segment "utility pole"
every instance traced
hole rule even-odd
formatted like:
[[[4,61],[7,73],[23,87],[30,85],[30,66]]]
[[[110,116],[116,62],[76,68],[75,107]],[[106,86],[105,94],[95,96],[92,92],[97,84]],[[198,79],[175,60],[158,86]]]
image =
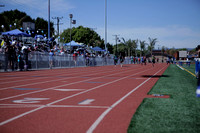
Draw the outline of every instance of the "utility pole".
[[[118,55],[117,46],[117,41],[119,40],[118,36],[120,35],[112,35],[115,36],[116,46],[116,55]]]
[[[64,23],[59,23],[60,21],[60,19],[64,18],[62,17],[52,17],[52,19],[57,19],[57,23],[54,25],[57,25],[57,34],[59,37],[59,25],[63,24]]]

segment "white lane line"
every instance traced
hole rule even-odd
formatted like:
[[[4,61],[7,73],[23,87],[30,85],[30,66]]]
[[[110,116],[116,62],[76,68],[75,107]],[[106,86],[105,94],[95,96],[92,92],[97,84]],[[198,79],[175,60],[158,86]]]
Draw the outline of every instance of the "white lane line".
[[[184,70],[181,66],[177,64],[178,67],[182,70]]]
[[[4,90],[8,89],[13,88],[21,87],[29,85],[33,85],[37,84],[46,83],[54,81],[58,81],[66,79],[78,78],[76,77],[67,77],[65,78],[55,80],[54,78],[54,80],[50,80],[46,81],[38,82],[26,84],[21,85],[13,86],[2,88],[0,90]],[[104,72],[105,73],[104,71],[100,71],[100,73]],[[89,74],[92,75],[98,74],[96,73],[94,74]],[[84,73],[80,73],[82,74],[86,73],[85,71]],[[66,74],[61,74],[64,75]],[[78,73],[78,72],[77,71],[77,73]],[[73,72],[73,74],[74,74],[74,73]],[[72,75],[72,74],[71,73],[71,75]]]
[[[110,108],[107,106],[85,106],[71,105],[51,105],[46,107],[50,107],[61,108]]]
[[[10,89],[10,88],[23,87],[23,86],[27,86],[27,85],[35,85],[35,84],[40,84],[40,83],[48,83],[48,82],[52,82],[52,81],[59,81],[59,80],[64,80],[64,79],[73,79],[73,78],[77,78],[77,77],[67,77],[67,78],[58,79],[58,80],[56,80],[54,79],[54,80],[49,80],[49,81],[42,81],[42,82],[30,83],[30,84],[24,84],[25,85],[11,86],[11,87],[2,88],[0,90]],[[90,77],[91,75],[95,75],[100,73],[105,73],[105,71],[100,71],[99,73],[89,74]],[[84,74],[84,73],[81,73],[81,74]],[[62,75],[65,75],[65,74],[62,74]],[[78,72],[77,72],[78,73]],[[86,73],[86,72],[85,72]],[[74,73],[73,73],[74,74]],[[72,75],[72,74],[71,74]],[[87,75],[88,76],[88,75]]]
[[[92,80],[100,78],[106,77],[110,75],[114,75],[122,73],[126,73],[125,72],[121,72],[119,73],[115,73],[100,77],[97,77],[93,78],[80,81],[70,83],[62,85],[49,88],[41,90],[30,92],[17,95],[4,98],[1,98],[0,101],[13,98],[26,95],[32,94],[45,91],[55,89],[61,87],[67,86],[79,83]],[[102,72],[98,72],[100,73],[90,74],[91,75],[95,75],[101,73],[102,74]],[[127,72],[132,71],[134,70],[130,70]],[[107,73],[108,72],[103,72],[103,73]]]
[[[26,76],[30,76],[30,72],[29,74],[25,73],[27,74],[16,73],[18,74],[10,75],[4,75],[4,77],[7,76],[5,77],[9,77],[7,78],[0,79],[0,81],[3,80],[7,79],[10,81],[6,82],[1,82],[0,84],[9,83],[21,81],[24,81],[24,78],[23,80],[19,80],[17,81],[14,79],[23,78]],[[52,74],[51,72],[51,74],[44,72],[45,73],[41,73],[41,71],[38,71],[36,74],[34,71],[34,75],[31,75],[31,77],[37,76],[51,76]],[[32,79],[26,79],[25,81],[30,80]],[[10,77],[15,76],[12,78]],[[33,74],[32,72],[31,74]],[[41,77],[43,78],[45,77]]]
[[[55,89],[53,90],[60,91],[81,91],[86,89]]]
[[[73,105],[48,105],[50,106],[46,105],[41,105],[27,104],[0,104],[0,108],[31,108],[45,106],[49,108],[109,108],[109,106],[87,106]]]
[[[9,81],[7,82],[1,82],[0,84],[10,83],[24,81],[35,80],[43,78],[45,79],[46,78],[53,78],[51,76],[54,74],[50,73],[52,74],[47,73],[49,74],[45,74],[46,72],[41,74],[39,73],[35,75],[31,75],[31,77],[38,77],[39,75],[39,78],[35,79],[36,78],[32,79],[27,79],[19,80],[15,80],[12,78],[13,79],[9,78],[8,77]],[[72,71],[65,73],[64,74],[62,73],[63,74],[56,76],[59,77],[61,77],[66,75],[67,73],[68,76],[72,75],[71,73],[73,73],[73,75],[75,74],[80,74],[80,72],[74,71],[76,72],[70,72]],[[29,75],[25,74],[27,75],[19,75],[19,77],[14,77],[17,78],[25,78],[23,76],[30,76],[30,73]],[[82,73],[85,74],[83,73],[88,73],[84,71]],[[48,76],[50,77],[45,77]],[[3,80],[6,78],[2,79]],[[57,75],[57,73],[55,74]],[[26,77],[28,78],[30,77]]]
[[[46,107],[47,106],[43,106],[39,107],[35,109],[29,111],[21,114],[12,118],[7,120],[0,123],[0,127],[1,126],[12,121],[22,117],[36,111],[42,109]]]
[[[80,95],[85,93],[96,89],[107,85],[110,84],[114,83],[121,80],[128,78],[134,75],[136,75],[143,72],[148,71],[149,71],[148,68],[147,70],[141,71],[132,75],[127,76],[113,81],[103,84],[93,88],[87,90],[73,95],[60,99],[45,105],[46,106],[42,106],[37,108],[21,114],[11,118],[0,123],[0,126],[8,123],[24,116],[32,113],[39,110],[51,105],[62,101],[76,96]],[[153,69],[152,67],[151,69]]]
[[[150,77],[135,88],[120,99],[110,106],[110,108],[109,108],[102,113],[98,118],[91,126],[87,131],[87,133],[92,133],[99,124],[110,111],[116,106],[120,103],[131,94],[144,84],[148,81],[154,76],[158,73],[165,68],[165,67],[161,69],[152,76]]]

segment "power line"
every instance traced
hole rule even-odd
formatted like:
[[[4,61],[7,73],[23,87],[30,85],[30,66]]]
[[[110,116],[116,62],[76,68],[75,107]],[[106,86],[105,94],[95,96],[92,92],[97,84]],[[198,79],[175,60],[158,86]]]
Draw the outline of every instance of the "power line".
[[[57,25],[57,34],[59,37],[59,25],[63,24],[64,23],[59,23],[60,21],[60,19],[64,18],[62,17],[52,17],[52,19],[57,19],[57,23],[54,25]]]

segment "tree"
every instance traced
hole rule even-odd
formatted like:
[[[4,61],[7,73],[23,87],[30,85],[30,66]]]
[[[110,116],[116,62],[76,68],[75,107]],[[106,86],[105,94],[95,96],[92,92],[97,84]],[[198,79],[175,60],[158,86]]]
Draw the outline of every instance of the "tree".
[[[149,50],[151,51],[151,55],[152,57],[152,52],[155,47],[156,41],[157,43],[157,38],[153,38],[155,39],[149,37],[148,40],[149,38]]]
[[[128,52],[128,56],[130,56],[135,55],[136,57],[136,51],[138,40],[134,40],[128,39],[130,40],[126,41],[127,48]]]
[[[107,45],[107,50],[111,53],[109,54],[113,54],[113,49],[114,49],[113,45],[112,45],[109,43],[107,43],[106,47]]]
[[[15,29],[18,28],[16,29],[21,29],[22,25],[23,27],[23,22],[30,22],[35,23],[35,29],[34,33],[37,34],[37,30],[39,29],[43,29],[40,31],[43,31],[43,34],[47,34],[48,30],[48,22],[42,18],[38,18],[35,20],[33,19],[28,15],[24,12],[22,12],[16,9],[17,10],[5,11],[4,12],[0,14],[0,26],[4,25],[4,28],[0,27],[0,32],[3,32]],[[51,21],[50,25],[51,35],[53,35],[54,31],[53,24]],[[26,30],[25,28],[24,30]],[[34,34],[33,35],[34,37]]]
[[[36,33],[37,34],[46,34],[47,37],[48,31],[48,22],[42,18],[38,17],[37,17],[35,21],[35,29],[37,30]],[[54,23],[50,22],[50,32],[51,36],[52,36],[54,32],[53,24]]]
[[[118,51],[119,55],[121,55],[125,56],[126,46],[124,43],[120,43],[116,45],[118,45],[117,48],[118,46]]]
[[[98,46],[104,49],[105,47],[104,42],[97,33],[93,30],[89,28],[81,26],[80,26],[76,28],[73,27],[71,31],[71,40],[74,40],[75,42],[84,43],[86,45],[96,47],[94,46]],[[61,38],[64,38],[64,40],[61,40],[61,42],[66,43],[70,42],[70,29],[66,29],[61,35]]]
[[[20,12],[20,11],[16,9],[17,10],[5,11],[4,12],[0,14],[0,26],[4,25],[4,28],[0,27],[0,32],[5,31],[13,30],[13,29],[22,27],[23,22],[28,22],[26,21],[33,22],[34,22],[34,20],[24,12]]]
[[[169,53],[171,56],[175,56],[173,55],[175,54],[177,50],[173,47],[173,49],[172,47],[169,51]]]
[[[145,49],[145,45],[146,45],[145,41],[140,41],[140,57],[143,56],[144,51]]]
[[[137,40],[133,40],[132,43],[133,54],[134,52],[135,54],[136,57],[137,55],[136,50],[138,46],[137,43],[138,45],[138,38]]]
[[[128,47],[127,43],[123,37],[122,38],[122,42],[125,46],[126,47],[125,52],[126,57],[128,54]]]
[[[165,46],[162,46],[161,50],[162,54],[162,61],[164,58]]]

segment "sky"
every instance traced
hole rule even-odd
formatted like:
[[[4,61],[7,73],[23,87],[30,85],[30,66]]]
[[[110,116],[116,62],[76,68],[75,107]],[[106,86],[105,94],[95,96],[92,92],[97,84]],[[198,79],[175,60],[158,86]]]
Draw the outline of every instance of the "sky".
[[[156,49],[161,49],[162,45],[169,48],[194,48],[198,45],[200,45],[200,0],[107,0],[107,41],[111,44],[115,45],[115,37],[112,35],[119,35],[119,39],[124,38],[126,41],[130,39],[134,40],[138,39],[147,43],[149,43],[148,38],[157,38]],[[97,32],[103,40],[105,37],[105,0],[50,0],[50,13],[51,21],[56,24],[56,20],[51,17],[63,17],[60,21],[60,23],[64,23],[60,27],[61,32],[66,29],[70,27],[70,23],[69,14],[73,14],[73,18],[76,22],[75,27],[82,26],[91,28]],[[0,12],[13,10],[17,9],[24,12],[28,15],[35,19],[35,18],[40,17],[48,21],[48,0],[0,0],[0,5],[5,5],[5,7],[0,7]],[[55,30],[57,30],[55,25]]]

